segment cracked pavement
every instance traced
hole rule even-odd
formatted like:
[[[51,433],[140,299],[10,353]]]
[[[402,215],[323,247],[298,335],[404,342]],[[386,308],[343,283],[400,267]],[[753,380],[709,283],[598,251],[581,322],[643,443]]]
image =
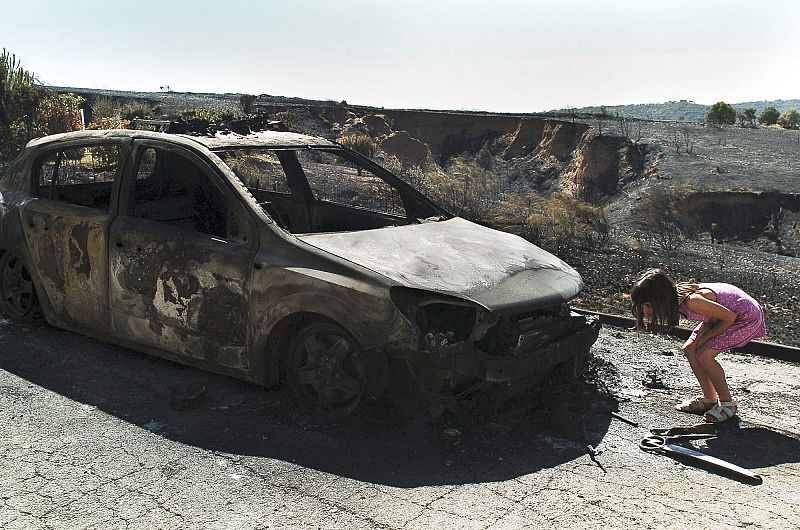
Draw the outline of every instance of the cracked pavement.
[[[330,420],[296,409],[284,389],[269,390],[175,364],[43,325],[25,326],[0,319],[0,529],[63,528],[374,528],[411,529],[556,527],[564,528],[630,527],[645,528],[800,528],[800,415],[795,405],[800,397],[800,365],[736,354],[723,354],[721,360],[740,406],[741,422],[722,426],[717,439],[693,442],[693,447],[760,473],[763,483],[747,483],[662,456],[641,452],[637,444],[649,428],[694,423],[700,418],[672,411],[672,404],[697,390],[675,340],[606,327],[594,348],[600,391],[588,384],[568,390],[551,386],[531,412],[507,416],[453,416],[436,421],[408,418],[386,408],[356,419]],[[641,384],[648,371],[655,371],[668,388],[651,390]],[[587,442],[604,451],[598,457],[606,474],[586,454]],[[637,428],[609,417],[611,409],[641,425]]]

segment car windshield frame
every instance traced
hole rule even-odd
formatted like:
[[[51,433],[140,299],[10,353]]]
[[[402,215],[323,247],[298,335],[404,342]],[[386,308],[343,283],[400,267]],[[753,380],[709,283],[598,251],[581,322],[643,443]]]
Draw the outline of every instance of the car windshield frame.
[[[319,151],[333,155],[371,174],[384,182],[399,193],[407,214],[407,224],[442,221],[455,217],[422,192],[404,180],[374,161],[344,146],[265,146],[228,146],[211,150],[238,179],[272,219],[285,228],[269,203],[257,194],[268,194],[275,199],[281,199],[275,195],[291,196],[308,203],[329,203],[316,197],[298,153],[304,151]],[[249,186],[246,177],[229,163],[230,154],[239,152],[248,153],[257,151],[276,154],[286,177],[286,191],[260,189]],[[340,207],[358,210],[364,209],[356,206],[336,205]],[[363,229],[378,228],[372,225]],[[292,233],[306,233],[289,230]]]

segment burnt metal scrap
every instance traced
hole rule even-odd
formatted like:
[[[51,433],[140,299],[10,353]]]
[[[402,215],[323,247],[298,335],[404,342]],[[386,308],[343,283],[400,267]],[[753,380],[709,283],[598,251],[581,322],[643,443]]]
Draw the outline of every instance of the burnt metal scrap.
[[[160,119],[134,119],[128,124],[128,129],[135,130],[204,136],[214,136],[218,134],[227,134],[232,133],[242,135],[263,131],[289,131],[281,121],[270,120],[265,116],[258,115],[215,122],[200,118]]]
[[[279,125],[250,122],[221,125],[134,122],[136,129],[66,133],[32,141],[0,179],[0,306],[9,315],[27,319],[40,309],[49,323],[173,360],[269,386],[284,380],[300,401],[344,415],[393,388],[398,372],[407,369],[420,390],[432,399],[453,401],[476,392],[517,394],[536,385],[537,381],[556,370],[572,377],[581,371],[587,352],[599,334],[599,320],[571,312],[569,302],[584,286],[578,274],[566,263],[518,237],[498,232],[450,215],[410,185],[367,158],[325,139],[269,129]]]
[[[717,434],[690,433],[686,434],[659,435],[652,434],[642,439],[639,445],[640,449],[646,452],[661,454],[675,458],[682,459],[697,465],[708,467],[730,474],[741,479],[760,482],[762,478],[754,472],[713,456],[679,444],[686,441],[713,438]]]

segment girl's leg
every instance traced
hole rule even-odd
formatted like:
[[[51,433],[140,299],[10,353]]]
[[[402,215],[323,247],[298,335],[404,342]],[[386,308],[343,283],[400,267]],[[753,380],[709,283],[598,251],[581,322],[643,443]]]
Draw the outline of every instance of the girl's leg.
[[[717,400],[719,397],[715,386],[704,369],[701,363],[699,353],[695,353],[692,349],[686,350],[690,347],[690,343],[688,340],[682,348],[693,372],[701,388],[703,396],[708,399],[712,399]]]
[[[731,396],[723,368],[715,359],[721,350],[717,350],[710,348],[703,348],[697,355],[701,369],[715,389],[720,402],[731,402]]]

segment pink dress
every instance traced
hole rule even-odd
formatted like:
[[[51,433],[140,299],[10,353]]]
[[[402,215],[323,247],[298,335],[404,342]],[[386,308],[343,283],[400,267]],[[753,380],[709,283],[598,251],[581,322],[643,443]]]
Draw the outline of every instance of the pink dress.
[[[699,288],[712,290],[716,296],[716,302],[735,313],[736,318],[733,324],[721,334],[705,342],[702,346],[722,351],[743,346],[752,340],[766,336],[766,330],[763,312],[758,302],[745,292],[734,285],[723,283],[700,283]],[[712,317],[690,311],[683,303],[678,310],[688,319],[702,322],[693,331],[690,338],[695,339],[700,331],[705,329],[713,321]]]

